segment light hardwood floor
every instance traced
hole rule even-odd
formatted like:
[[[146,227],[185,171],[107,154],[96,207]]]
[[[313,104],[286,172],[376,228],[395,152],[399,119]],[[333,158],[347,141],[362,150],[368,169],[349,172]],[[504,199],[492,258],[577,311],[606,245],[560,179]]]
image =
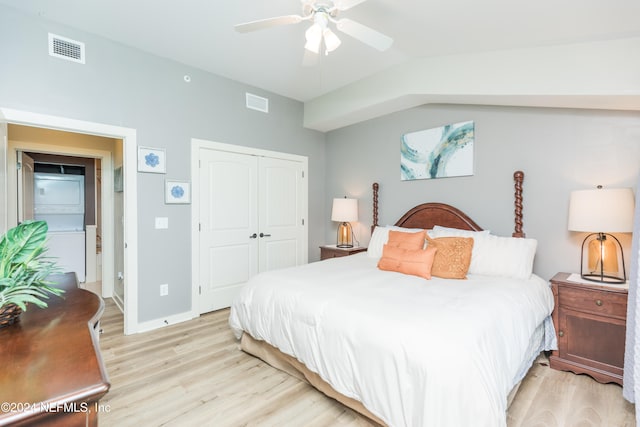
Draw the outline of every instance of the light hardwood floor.
[[[102,331],[100,345],[111,383],[111,390],[101,401],[103,411],[99,414],[100,426],[213,426],[220,427],[251,426],[373,426],[367,419],[320,393],[306,384],[242,352],[227,323],[229,309],[208,314],[194,320],[143,334],[124,336],[122,315],[111,300],[107,298],[105,312],[101,323]],[[545,358],[540,356],[525,379],[507,415],[508,427],[566,427],[591,426],[614,427],[635,426],[634,406],[622,399],[621,386],[599,384],[587,376],[551,370]]]

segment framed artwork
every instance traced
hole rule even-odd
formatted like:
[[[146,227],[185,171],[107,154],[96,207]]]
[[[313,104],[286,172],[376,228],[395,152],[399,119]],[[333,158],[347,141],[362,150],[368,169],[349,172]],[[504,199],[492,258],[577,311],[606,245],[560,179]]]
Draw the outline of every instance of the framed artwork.
[[[145,147],[138,147],[138,172],[161,173],[166,173],[166,154],[164,149]]]
[[[401,154],[400,158],[401,180],[431,179],[445,177],[468,176],[473,175],[474,121],[467,121],[425,130],[403,134],[401,140]]]
[[[190,181],[165,180],[165,204],[189,204],[191,199],[190,190]]]

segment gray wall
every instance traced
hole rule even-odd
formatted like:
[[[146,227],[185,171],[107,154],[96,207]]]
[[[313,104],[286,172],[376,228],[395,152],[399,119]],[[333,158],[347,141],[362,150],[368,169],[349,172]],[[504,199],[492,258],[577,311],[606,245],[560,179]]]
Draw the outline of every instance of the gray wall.
[[[524,227],[527,234],[540,242],[534,271],[547,279],[557,271],[577,271],[580,241],[584,236],[565,230],[569,191],[597,185],[634,187],[637,178],[640,155],[640,114],[624,112],[434,105],[415,108],[324,134],[302,128],[303,104],[60,25],[23,15],[0,5],[0,106],[138,129],[138,145],[167,148],[167,175],[138,174],[139,290],[139,321],[147,321],[190,310],[191,295],[190,206],[163,204],[164,178],[190,179],[190,139],[196,138],[309,156],[309,261],[319,260],[318,245],[335,241],[335,224],[330,221],[331,198],[346,195],[360,198],[361,221],[356,228],[360,241],[366,245],[371,217],[371,182],[380,182],[381,223],[392,223],[409,208],[424,201],[441,201],[454,204],[470,214],[480,225],[500,235],[511,235],[513,224],[512,172],[518,168],[526,172],[524,196]],[[399,142],[401,134],[465,120],[476,121],[475,174],[471,177],[399,182]],[[47,31],[87,43],[87,64],[81,65],[47,56]],[[271,113],[267,115],[244,108],[245,91],[269,97]],[[154,216],[169,216],[170,229],[159,232],[153,228]],[[159,297],[158,284],[171,284],[171,299]],[[191,84],[182,81],[185,74],[192,76]],[[622,239],[629,246],[629,235]]]
[[[190,140],[196,138],[309,156],[309,260],[317,259],[316,247],[324,242],[325,157],[324,134],[302,128],[304,107],[301,103],[130,48],[108,40],[43,20],[24,15],[4,6],[0,6],[0,106],[137,129],[138,145],[165,148],[168,160],[166,175],[138,174],[139,304],[139,321],[143,322],[191,310],[190,205],[164,205],[163,189],[165,178],[190,180]],[[87,63],[82,65],[47,56],[47,32],[85,42]],[[270,114],[247,110],[245,106],[245,91],[268,97],[270,101]],[[155,216],[169,216],[170,230],[154,230]],[[158,285],[162,283],[170,283],[170,299],[159,297]],[[191,75],[191,83],[184,83],[184,74]]]
[[[571,190],[593,188],[599,184],[610,187],[635,187],[640,165],[640,112],[439,105],[428,105],[397,113],[327,133],[327,211],[324,218],[330,217],[331,198],[346,195],[359,198],[360,222],[356,228],[361,242],[367,244],[371,219],[371,183],[380,182],[380,224],[391,224],[410,208],[425,201],[444,202],[457,206],[467,213],[480,225],[498,235],[510,236],[513,231],[513,171],[525,171],[524,196],[524,229],[528,237],[537,239],[539,245],[533,271],[547,280],[558,271],[579,272],[580,245],[586,234],[569,232],[567,228],[568,201]],[[475,120],[474,176],[400,182],[400,136],[405,133],[468,120]],[[327,241],[334,241],[336,225],[326,219]],[[630,250],[630,235],[616,235],[622,240],[626,251]]]

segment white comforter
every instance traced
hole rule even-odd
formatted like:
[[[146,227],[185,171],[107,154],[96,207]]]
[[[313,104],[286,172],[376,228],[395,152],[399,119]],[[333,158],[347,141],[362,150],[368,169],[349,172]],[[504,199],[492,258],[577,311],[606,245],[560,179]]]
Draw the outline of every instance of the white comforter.
[[[507,395],[518,380],[517,376],[533,331],[553,310],[553,297],[547,283],[536,275],[527,281],[485,276],[469,276],[469,280],[424,279],[376,269],[376,260],[359,254],[256,275],[248,282],[231,308],[230,324],[237,338],[246,332],[256,339],[265,341],[301,361],[311,370],[316,372],[339,392],[362,402],[367,409],[391,426],[477,426],[496,427],[506,425]]]

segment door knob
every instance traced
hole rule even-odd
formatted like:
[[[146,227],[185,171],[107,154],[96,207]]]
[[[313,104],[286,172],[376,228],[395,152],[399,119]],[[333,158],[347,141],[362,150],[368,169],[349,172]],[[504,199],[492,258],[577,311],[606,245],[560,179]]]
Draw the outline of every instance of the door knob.
[[[263,237],[271,237],[271,235],[269,234],[260,233],[260,235],[258,235],[262,238]]]
[[[253,233],[253,234],[248,237],[252,239],[253,239],[257,238],[257,234],[255,233]]]

